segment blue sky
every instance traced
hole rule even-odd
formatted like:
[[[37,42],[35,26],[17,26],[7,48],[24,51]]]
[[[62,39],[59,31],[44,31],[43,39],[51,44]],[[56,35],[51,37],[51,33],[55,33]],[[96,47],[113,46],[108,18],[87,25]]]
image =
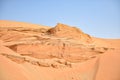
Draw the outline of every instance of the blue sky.
[[[19,21],[32,23],[36,24],[40,24],[50,26],[55,26],[58,22],[61,23],[67,24],[72,26],[76,26],[79,28],[84,31],[84,32],[96,37],[107,38],[120,38],[120,0],[0,0],[0,20],[6,20]]]

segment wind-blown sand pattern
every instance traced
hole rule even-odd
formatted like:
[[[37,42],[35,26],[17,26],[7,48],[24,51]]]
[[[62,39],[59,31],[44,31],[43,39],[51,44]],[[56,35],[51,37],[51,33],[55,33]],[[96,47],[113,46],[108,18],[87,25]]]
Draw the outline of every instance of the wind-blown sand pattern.
[[[89,35],[83,32],[79,29],[78,28],[63,24],[59,23],[54,27],[45,26],[19,22],[0,20],[0,80],[120,80],[120,39],[108,39],[96,38]]]

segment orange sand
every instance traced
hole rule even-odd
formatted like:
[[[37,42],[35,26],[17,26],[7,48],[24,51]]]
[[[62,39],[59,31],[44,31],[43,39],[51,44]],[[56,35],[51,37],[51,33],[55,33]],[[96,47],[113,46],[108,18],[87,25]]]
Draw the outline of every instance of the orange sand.
[[[53,28],[45,26],[39,25],[30,24],[26,23],[10,21],[0,20],[0,80],[120,80],[120,49],[120,39],[106,39],[96,38],[84,33],[81,30],[74,27],[59,23],[54,27]]]

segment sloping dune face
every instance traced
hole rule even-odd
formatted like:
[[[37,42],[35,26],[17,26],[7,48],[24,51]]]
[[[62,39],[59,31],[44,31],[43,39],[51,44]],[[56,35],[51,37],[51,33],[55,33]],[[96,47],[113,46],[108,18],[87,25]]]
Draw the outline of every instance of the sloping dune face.
[[[119,39],[113,40],[103,39],[91,37],[90,35],[86,34],[79,29],[71,26],[59,23],[54,27],[53,28],[45,26],[30,24],[26,23],[9,21],[5,21],[1,20],[0,23],[0,80],[119,80],[120,68],[119,70],[120,65],[119,60],[120,62],[120,44],[119,46],[120,41]]]

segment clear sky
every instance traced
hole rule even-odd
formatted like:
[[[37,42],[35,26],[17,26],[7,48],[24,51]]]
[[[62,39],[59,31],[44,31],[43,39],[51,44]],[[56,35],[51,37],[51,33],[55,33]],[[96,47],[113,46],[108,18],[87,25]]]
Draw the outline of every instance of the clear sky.
[[[120,38],[120,0],[0,0],[0,20],[6,20],[19,21],[32,23],[36,24],[40,24],[50,26],[55,26],[58,22],[61,23],[67,24],[72,26],[76,26],[78,27],[86,33],[96,37],[107,38]]]

